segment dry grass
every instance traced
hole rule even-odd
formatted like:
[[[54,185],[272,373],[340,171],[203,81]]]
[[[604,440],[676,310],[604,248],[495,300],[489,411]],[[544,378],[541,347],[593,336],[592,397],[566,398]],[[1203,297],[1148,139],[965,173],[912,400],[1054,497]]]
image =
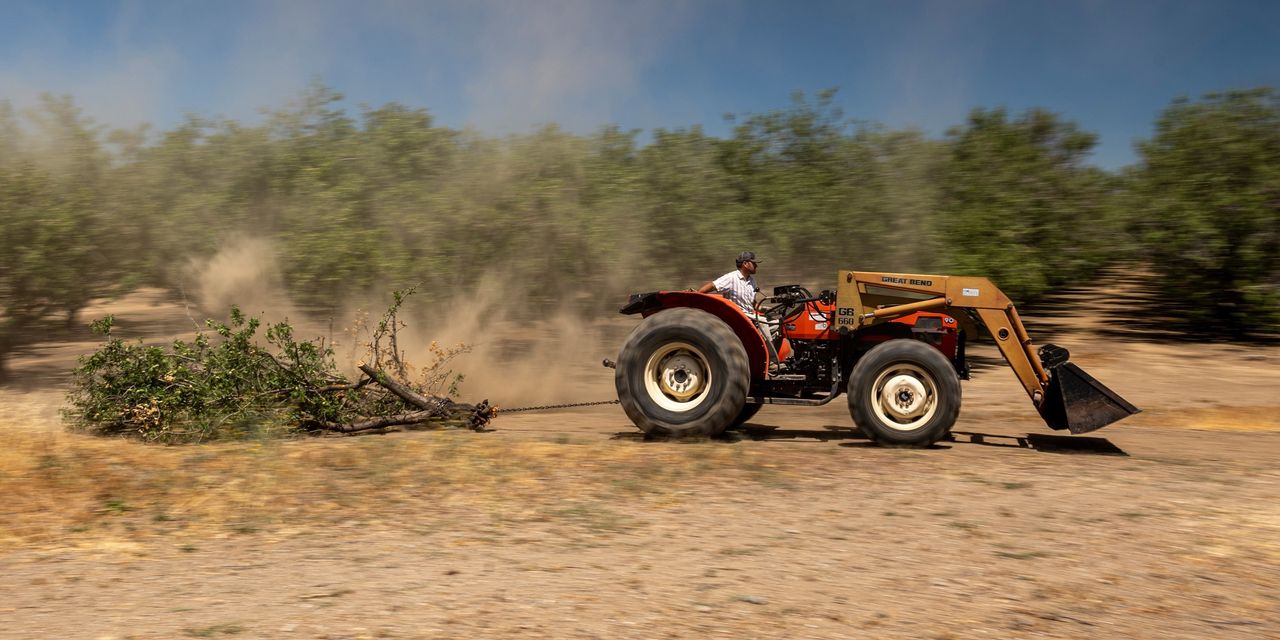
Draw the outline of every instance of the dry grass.
[[[1176,425],[1185,428],[1232,431],[1280,431],[1280,408],[1273,406],[1248,406],[1244,407],[1218,407],[1190,409],[1182,412]]]
[[[603,442],[588,444],[513,441],[476,433],[428,432],[362,438],[249,442],[169,447],[51,432],[14,431],[0,430],[0,494],[5,496],[0,519],[0,547],[45,546],[130,546],[165,541],[181,544],[207,538],[252,534],[282,536],[334,527],[394,527],[424,529],[464,520],[476,535],[502,535],[522,522],[548,523],[581,533],[623,532],[636,524],[629,511],[678,505],[712,482],[774,486],[779,476],[753,454],[734,447]],[[702,471],[717,468],[712,481]]]

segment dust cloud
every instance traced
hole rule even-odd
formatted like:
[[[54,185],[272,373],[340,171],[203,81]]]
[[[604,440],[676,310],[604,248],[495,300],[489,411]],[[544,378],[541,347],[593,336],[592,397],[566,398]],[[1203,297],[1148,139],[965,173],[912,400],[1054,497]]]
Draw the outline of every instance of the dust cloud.
[[[210,257],[189,260],[185,281],[192,283],[191,291],[186,291],[202,311],[214,317],[224,317],[234,304],[250,315],[264,314],[267,319],[300,319],[302,315],[288,298],[274,248],[270,240],[245,236],[234,236],[224,241],[219,249]]]
[[[600,364],[603,358],[615,358],[620,344],[610,344],[602,322],[568,310],[556,310],[542,319],[524,322],[505,318],[506,310],[519,301],[518,295],[495,283],[505,280],[496,275],[489,275],[483,295],[456,299],[446,307],[449,314],[429,320],[425,330],[443,345],[466,343],[472,350],[457,361],[457,371],[465,376],[461,394],[467,400],[487,399],[502,406],[610,400],[614,398],[613,372]]]
[[[519,319],[532,304],[523,293],[517,274],[495,269],[483,275],[475,286],[453,291],[443,298],[438,291],[421,290],[409,299],[398,318],[406,325],[398,331],[397,342],[406,362],[419,370],[433,364],[432,342],[445,351],[464,344],[470,349],[442,366],[464,376],[458,399],[469,403],[485,399],[503,406],[614,399],[612,371],[600,365],[603,358],[614,358],[621,344],[617,337],[629,327],[623,317],[593,318],[569,309],[555,309],[534,320]],[[391,303],[390,291],[354,299],[327,318],[307,313],[289,299],[275,249],[269,239],[238,236],[227,239],[210,258],[191,260],[186,269],[189,301],[208,317],[225,318],[232,305],[265,322],[288,320],[299,339],[324,338],[334,346],[339,368],[351,375],[357,375],[357,365],[368,356],[369,332]]]

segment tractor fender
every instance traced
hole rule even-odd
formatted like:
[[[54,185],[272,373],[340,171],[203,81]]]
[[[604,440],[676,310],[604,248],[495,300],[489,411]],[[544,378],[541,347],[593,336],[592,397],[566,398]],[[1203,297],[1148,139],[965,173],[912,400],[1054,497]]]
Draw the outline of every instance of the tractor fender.
[[[673,308],[693,308],[707,312],[721,319],[741,340],[748,357],[752,380],[766,379],[769,363],[769,357],[764,338],[752,320],[734,303],[720,296],[687,291],[660,291],[632,295],[628,304],[619,311],[624,314],[640,313],[645,317]]]

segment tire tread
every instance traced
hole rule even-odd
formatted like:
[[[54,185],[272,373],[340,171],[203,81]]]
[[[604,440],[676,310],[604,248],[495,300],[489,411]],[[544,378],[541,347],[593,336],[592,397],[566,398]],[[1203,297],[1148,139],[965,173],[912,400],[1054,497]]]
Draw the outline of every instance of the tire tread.
[[[893,339],[876,346],[859,359],[850,375],[846,393],[851,416],[861,432],[870,439],[882,445],[925,447],[947,438],[958,417],[961,404],[961,390],[959,378],[950,362],[934,347],[916,339]],[[881,425],[870,405],[869,390],[876,376],[888,365],[909,361],[925,368],[935,377],[938,388],[938,410],[928,423],[912,431],[898,431]]]
[[[750,382],[749,365],[745,350],[736,334],[720,319],[704,311],[688,308],[676,308],[659,312],[643,320],[626,339],[618,358],[615,373],[615,382],[620,402],[627,416],[647,435],[673,437],[715,436],[723,432],[743,409]],[[642,360],[648,357],[647,343],[653,335],[668,333],[703,343],[715,352],[713,359],[719,358],[725,365],[725,384],[718,398],[707,398],[714,406],[687,423],[681,424],[662,419],[646,408],[644,383],[635,374],[636,366],[643,367]]]

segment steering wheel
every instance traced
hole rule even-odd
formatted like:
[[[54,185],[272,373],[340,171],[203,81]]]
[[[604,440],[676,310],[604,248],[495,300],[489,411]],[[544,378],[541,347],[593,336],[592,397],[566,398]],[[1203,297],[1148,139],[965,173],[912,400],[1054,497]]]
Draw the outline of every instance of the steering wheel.
[[[798,302],[793,300],[806,300],[812,297],[811,293],[804,287],[799,285],[791,285],[787,293],[796,294],[800,295],[792,300],[784,300],[767,309],[763,310],[764,316],[772,318],[776,317],[780,320],[784,320],[800,312],[808,302]]]

